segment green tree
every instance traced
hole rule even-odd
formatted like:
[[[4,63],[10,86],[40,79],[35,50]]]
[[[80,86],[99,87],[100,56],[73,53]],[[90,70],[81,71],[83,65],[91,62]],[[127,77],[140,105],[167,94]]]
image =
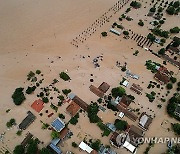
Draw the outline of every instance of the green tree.
[[[91,123],[95,123],[99,122],[100,119],[99,118],[97,115],[98,111],[99,111],[99,107],[97,103],[92,103],[94,104],[90,104],[88,107],[88,111],[87,109],[89,119]]]
[[[171,6],[167,8],[166,11],[169,15],[173,15],[175,12],[175,8],[172,6]]]
[[[114,123],[115,127],[119,130],[124,131],[127,129],[128,123],[126,121],[122,120],[116,119]]]
[[[106,37],[107,36],[107,32],[103,32],[100,34],[104,37]]]
[[[47,97],[43,97],[42,100],[44,103],[48,103],[49,101],[49,99]]]
[[[63,94],[68,95],[71,91],[71,89],[66,89],[62,90]]]
[[[16,104],[14,105],[18,105],[22,104],[22,102],[26,99],[23,92],[24,88],[19,87],[21,88],[16,88],[12,96],[13,102]]]
[[[176,27],[170,29],[170,33],[179,33],[180,29],[177,25]]]
[[[100,149],[101,142],[99,139],[91,143],[92,150],[93,149],[97,151]]]
[[[158,54],[163,55],[165,54],[165,50],[166,49],[162,48],[158,51]]]
[[[47,148],[43,148],[40,150],[40,154],[51,154],[51,151]]]
[[[154,42],[156,38],[152,33],[149,33],[147,37],[147,39],[148,39],[152,42]]]
[[[72,145],[75,149],[76,148],[78,147],[77,143],[73,142],[72,141]]]
[[[35,140],[33,139],[32,138],[29,142],[27,149],[27,154],[35,154],[37,152],[38,148],[38,142],[35,138]]]
[[[178,80],[174,77],[171,77],[170,80],[173,84],[174,83]]]
[[[180,135],[180,124],[179,123],[176,123],[172,124],[172,127],[174,131],[177,135]]]
[[[144,26],[144,22],[141,20],[139,20],[138,25],[140,26]]]
[[[150,10],[150,12],[155,12],[156,10],[155,6],[154,8],[153,6]]]
[[[125,93],[126,95],[126,92],[124,88],[120,86],[119,87],[113,88],[111,91],[113,97],[115,98],[119,96],[122,97]]]
[[[64,72],[61,72],[59,75],[61,76],[59,77],[65,81],[71,80],[70,79],[70,78],[68,74]]]
[[[36,70],[36,74],[41,74],[41,71],[40,70]]]
[[[170,90],[171,89],[173,88],[173,85],[170,83],[169,82],[166,86],[166,88]]]
[[[30,94],[35,91],[36,87],[37,86],[29,87],[29,85],[26,91],[26,94]]]
[[[21,145],[17,145],[13,151],[13,154],[25,154],[25,150],[23,146]]]
[[[51,134],[52,139],[55,139],[59,137],[59,133],[55,131],[52,131]]]
[[[129,32],[127,31],[123,31],[124,36],[125,35],[129,35]]]

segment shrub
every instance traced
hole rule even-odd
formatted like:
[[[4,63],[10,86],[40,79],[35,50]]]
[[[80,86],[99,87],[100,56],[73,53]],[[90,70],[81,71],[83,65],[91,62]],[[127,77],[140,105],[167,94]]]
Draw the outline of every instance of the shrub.
[[[63,114],[59,114],[59,118],[64,119],[65,119],[65,116]]]
[[[149,33],[147,37],[147,39],[148,39],[152,42],[154,42],[156,38],[152,33]]]
[[[123,31],[124,36],[125,35],[129,35],[129,32],[127,31]]]
[[[71,91],[71,89],[66,89],[62,90],[63,94],[68,95]]]
[[[72,141],[72,145],[75,149],[76,148],[78,147],[77,143],[73,142]]]
[[[52,139],[60,138],[59,137],[59,133],[55,131],[52,131],[51,134]]]
[[[41,71],[40,70],[36,70],[36,74],[41,74]]]
[[[104,37],[106,37],[107,36],[107,32],[103,32],[100,34]]]
[[[174,83],[178,80],[174,77],[171,77],[170,80],[173,84]]]
[[[153,6],[150,10],[150,12],[155,12],[156,10],[155,6],[154,8]]]
[[[140,26],[144,26],[144,24],[142,20],[139,20],[138,25]]]
[[[65,81],[71,80],[70,79],[70,78],[67,73],[63,72],[60,73],[60,78],[64,80]]]
[[[163,55],[165,54],[165,50],[166,49],[162,48],[158,51],[158,54]]]
[[[180,124],[179,123],[175,123],[173,124],[172,125],[173,131],[178,135],[180,135]]]
[[[180,28],[176,26],[176,27],[170,29],[170,33],[179,33],[180,29]]]
[[[141,3],[136,1],[132,1],[130,4],[130,6],[132,6],[134,8],[140,8],[141,7]]]
[[[43,97],[42,100],[44,103],[48,103],[49,101],[49,99],[47,97]]]
[[[171,89],[173,88],[173,85],[170,83],[169,82],[166,86],[166,88],[170,90]]]
[[[26,89],[26,94],[30,94],[34,92],[36,88],[36,86],[30,87],[28,85],[27,91]]]
[[[22,104],[22,102],[26,99],[23,92],[24,88],[16,88],[12,96],[13,102],[16,104],[14,105],[18,105]]]
[[[21,132],[20,130],[15,133],[19,136],[21,136],[22,132],[22,130]]]
[[[117,25],[117,28],[122,29],[123,29],[125,28],[121,25]]]

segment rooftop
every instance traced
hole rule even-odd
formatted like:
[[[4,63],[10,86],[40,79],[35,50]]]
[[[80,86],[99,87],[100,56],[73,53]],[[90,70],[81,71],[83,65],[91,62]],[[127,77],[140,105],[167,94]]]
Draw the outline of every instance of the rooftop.
[[[76,95],[73,99],[73,101],[77,104],[83,109],[86,111],[88,110],[88,106],[90,106],[81,99],[77,96]]]
[[[146,130],[147,130],[152,122],[153,119],[148,115],[144,112],[143,112],[140,117],[139,122],[140,127],[141,127]]]
[[[79,145],[79,148],[83,150],[84,151],[85,151],[90,154],[93,150],[92,148],[87,145],[87,144],[82,141]]]
[[[28,114],[24,120],[23,118],[23,120],[19,125],[19,129],[21,129],[25,130],[36,118],[34,114],[32,112],[28,111],[27,114]]]
[[[44,102],[42,100],[38,99],[39,100],[34,101],[32,105],[31,106],[33,109],[39,113],[44,107]]]
[[[139,95],[142,94],[142,90],[143,90],[140,86],[140,85],[133,83],[131,87],[130,88],[130,89]]]
[[[99,97],[101,97],[101,99],[104,95],[104,93],[96,87],[93,85],[92,85],[89,87],[91,92],[92,92]]]
[[[106,93],[110,87],[110,85],[105,82],[104,82],[97,88],[100,90],[104,93]]]
[[[80,106],[73,101],[71,101],[71,102],[66,109],[67,112],[73,117],[76,115],[80,108]]]
[[[60,132],[65,126],[64,122],[62,121],[61,120],[59,117],[57,118],[53,121],[51,125],[54,129],[55,130],[58,132]]]
[[[132,101],[127,95],[123,95],[119,103],[121,103],[119,104],[126,108],[130,105]]]

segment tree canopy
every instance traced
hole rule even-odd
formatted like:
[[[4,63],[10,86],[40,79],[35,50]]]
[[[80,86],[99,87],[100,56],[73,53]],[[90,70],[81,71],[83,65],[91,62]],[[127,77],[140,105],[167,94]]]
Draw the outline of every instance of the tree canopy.
[[[126,121],[122,120],[116,119],[114,123],[115,127],[119,130],[124,131],[127,129],[128,123]]]
[[[22,102],[26,99],[23,92],[24,88],[19,87],[21,88],[16,88],[12,96],[13,102],[16,104],[14,105],[18,105],[22,104]]]
[[[17,145],[13,151],[13,154],[24,154],[25,152],[25,150],[23,146],[21,145]]]
[[[115,98],[119,96],[120,97],[122,97],[125,93],[126,95],[126,92],[124,88],[120,86],[119,87],[113,88],[111,91],[113,97]]]

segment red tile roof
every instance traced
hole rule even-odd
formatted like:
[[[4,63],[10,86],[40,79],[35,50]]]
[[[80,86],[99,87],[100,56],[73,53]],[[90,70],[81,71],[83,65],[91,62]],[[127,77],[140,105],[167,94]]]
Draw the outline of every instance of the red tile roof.
[[[66,109],[66,110],[72,117],[76,115],[80,108],[80,106],[73,101],[71,101],[71,102],[67,108]]]
[[[31,106],[33,109],[39,113],[44,107],[44,102],[43,101],[39,99],[39,100],[34,101],[32,105]]]
[[[99,97],[101,97],[101,99],[104,95],[104,92],[103,92],[93,85],[92,85],[89,87],[91,92],[92,92]]]

